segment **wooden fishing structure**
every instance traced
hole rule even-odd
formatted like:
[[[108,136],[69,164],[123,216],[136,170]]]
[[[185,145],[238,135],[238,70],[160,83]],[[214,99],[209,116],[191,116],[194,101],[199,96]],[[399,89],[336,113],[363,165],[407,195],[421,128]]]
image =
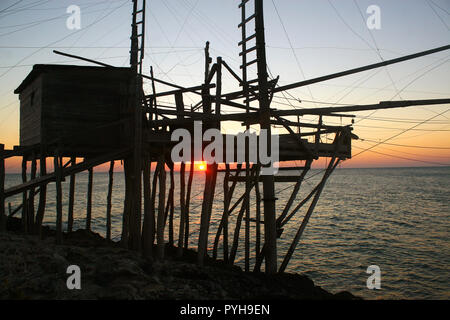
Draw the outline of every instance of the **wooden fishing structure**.
[[[270,106],[275,93],[377,68],[450,49],[450,45],[410,55],[283,86],[277,84],[278,79],[269,79],[267,71],[264,30],[263,0],[241,0],[239,7],[241,12],[240,71],[234,70],[219,56],[214,63],[209,53],[209,42],[205,48],[205,67],[204,82],[190,87],[184,87],[155,78],[151,68],[149,76],[143,73],[146,1],[133,0],[130,68],[120,68],[82,57],[60,52],[56,53],[96,64],[91,66],[36,65],[16,91],[20,99],[20,145],[6,151],[0,143],[0,228],[4,231],[7,216],[5,206],[6,198],[22,194],[22,205],[9,211],[9,217],[21,211],[23,231],[27,233],[40,233],[45,212],[47,190],[53,182],[56,189],[56,243],[63,243],[62,181],[69,178],[69,198],[67,212],[67,232],[73,229],[75,181],[77,173],[88,171],[86,230],[91,228],[92,211],[93,167],[110,163],[106,215],[106,236],[111,239],[112,187],[115,161],[123,160],[125,187],[121,242],[124,247],[140,251],[148,258],[164,259],[166,244],[178,246],[179,257],[188,246],[190,234],[190,204],[195,162],[205,160],[192,154],[188,172],[185,162],[180,163],[180,182],[175,181],[175,166],[170,156],[175,142],[171,141],[171,132],[182,127],[193,133],[195,121],[202,121],[203,132],[209,128],[220,128],[224,121],[238,122],[247,129],[256,125],[265,130],[270,138],[273,126],[282,126],[288,133],[279,135],[279,162],[303,161],[304,165],[284,167],[279,170],[300,170],[299,175],[261,175],[262,164],[259,159],[251,162],[249,140],[245,144],[245,161],[232,165],[225,163],[209,163],[206,171],[197,246],[198,264],[203,264],[208,253],[215,259],[221,256],[226,263],[234,264],[239,245],[242,223],[244,230],[245,271],[261,271],[263,262],[265,273],[283,272],[291,259],[328,179],[340,162],[351,158],[351,140],[357,138],[351,125],[332,126],[324,123],[327,117],[352,117],[348,112],[450,103],[450,99],[380,102],[380,104],[281,110]],[[302,183],[313,162],[327,157],[328,165],[319,182],[305,198],[298,199]],[[306,204],[310,204],[286,253],[277,251],[277,239],[281,237],[285,226]],[[22,183],[5,189],[5,158],[22,157]],[[276,187],[277,183],[292,183],[293,190],[282,211],[276,212]],[[223,173],[223,210],[213,213],[218,173]],[[222,93],[222,75],[226,71],[240,84],[240,91]],[[198,96],[198,104],[187,108],[183,101],[186,94]],[[176,107],[170,108],[158,102],[161,97],[173,97]],[[143,79],[152,80],[152,94],[146,94],[143,89]],[[211,215],[221,215],[217,230],[211,229]],[[156,92],[156,82],[172,87],[170,91]],[[302,116],[316,116],[317,123],[299,121]],[[46,158],[53,158],[54,169],[51,173],[46,166]],[[245,185],[243,194],[235,195],[239,182]],[[230,215],[237,209],[236,223],[230,226]],[[236,112],[223,113],[221,106],[232,107]],[[174,194],[175,183],[179,183],[180,195]],[[179,221],[179,230],[174,230],[174,219]],[[266,150],[271,150],[271,139],[267,139]],[[215,234],[214,243],[209,242],[209,234]],[[251,198],[256,199],[256,206],[251,208]],[[255,238],[251,237],[250,228],[255,228]],[[277,264],[278,256],[283,258],[281,265]],[[229,135],[223,134],[224,141],[229,141]],[[250,265],[251,257],[255,258],[254,266]],[[151,163],[157,165],[152,173]],[[37,196],[38,206],[33,208]],[[164,237],[168,227],[168,240]],[[204,149],[209,142],[203,142]]]

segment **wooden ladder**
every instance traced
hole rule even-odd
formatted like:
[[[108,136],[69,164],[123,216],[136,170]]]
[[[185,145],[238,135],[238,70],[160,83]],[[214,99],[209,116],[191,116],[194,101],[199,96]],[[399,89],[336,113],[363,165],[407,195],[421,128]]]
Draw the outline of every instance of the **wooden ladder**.
[[[242,70],[242,81],[241,85],[243,88],[246,106],[249,111],[250,95],[250,89],[251,84],[258,83],[258,79],[256,75],[254,79],[248,80],[249,70],[248,72],[248,67],[258,62],[256,55],[257,45],[251,43],[256,41],[256,33],[253,29],[253,33],[251,35],[247,35],[248,24],[256,19],[256,12],[247,17],[247,10],[248,3],[255,0],[242,0],[242,2],[238,5],[241,10],[241,23],[237,26],[241,29],[242,39],[238,44],[241,48],[239,55],[242,59],[242,63],[240,67]]]
[[[132,47],[130,53],[130,65],[135,68],[138,73],[142,75],[142,62],[144,58],[145,38],[145,18],[146,0],[142,0],[141,3],[142,5],[140,9],[138,9],[138,0],[133,0],[133,13],[132,34],[131,38],[132,42]]]

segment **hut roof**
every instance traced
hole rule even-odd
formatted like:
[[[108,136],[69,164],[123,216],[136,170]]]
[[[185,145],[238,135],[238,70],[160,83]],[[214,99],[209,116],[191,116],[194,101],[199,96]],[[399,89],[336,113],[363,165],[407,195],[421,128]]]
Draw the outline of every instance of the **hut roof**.
[[[88,71],[98,70],[109,71],[113,71],[117,72],[119,70],[126,72],[130,71],[130,68],[126,67],[116,67],[112,68],[100,66],[90,66],[68,65],[46,64],[35,64],[32,70],[22,82],[14,91],[15,94],[20,94],[23,90],[25,88],[38,76],[43,73],[54,71],[83,71],[81,70]]]

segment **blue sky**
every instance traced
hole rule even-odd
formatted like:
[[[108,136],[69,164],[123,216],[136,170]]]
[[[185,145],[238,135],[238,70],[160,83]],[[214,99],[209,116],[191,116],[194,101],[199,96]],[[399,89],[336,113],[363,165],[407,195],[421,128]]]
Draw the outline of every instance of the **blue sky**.
[[[266,0],[264,4],[268,66],[274,76],[280,75],[280,85],[323,75],[449,44],[450,36],[450,0]],[[53,49],[100,60],[117,66],[128,66],[128,59],[132,0],[87,1],[65,0],[2,0],[0,6],[0,138],[9,147],[18,143],[18,99],[12,92],[31,69],[33,64],[46,63],[85,64],[78,61],[52,54]],[[210,41],[212,57],[221,56],[238,72],[240,31],[237,26],[240,21],[239,1],[225,0],[147,0],[146,54],[144,70],[147,74],[151,64],[154,68],[156,77],[183,85],[201,84],[203,77],[203,48],[206,41]],[[274,98],[274,106],[281,108],[292,108],[291,103],[299,107],[328,106],[332,103],[349,104],[374,103],[383,100],[450,98],[449,63],[450,52],[447,51],[411,61],[290,91],[287,100],[282,97]],[[449,105],[378,112],[355,127],[355,133],[367,139],[377,140],[386,138],[421,121],[445,111]],[[449,112],[395,139],[391,143],[449,147],[450,127]],[[383,150],[381,145],[378,151],[423,160],[450,163],[450,153],[444,149],[421,152],[408,149]],[[81,30],[68,30],[66,7],[77,4],[81,9]],[[381,8],[381,30],[368,30],[366,8],[375,4]],[[225,91],[237,89],[231,77],[225,76]],[[387,122],[391,118],[407,119],[412,122]],[[360,149],[371,145],[358,141]],[[192,97],[188,104],[197,102]],[[406,161],[402,164],[420,164]],[[300,105],[294,98],[303,100]],[[327,102],[322,104],[307,101]],[[167,89],[160,85],[159,90]]]

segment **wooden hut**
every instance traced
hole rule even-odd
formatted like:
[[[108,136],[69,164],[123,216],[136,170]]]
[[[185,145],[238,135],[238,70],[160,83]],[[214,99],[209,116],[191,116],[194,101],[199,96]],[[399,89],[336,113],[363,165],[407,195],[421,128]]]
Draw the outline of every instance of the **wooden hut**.
[[[20,146],[27,146],[52,143],[55,139],[61,139],[62,144],[75,156],[83,156],[90,153],[104,152],[127,143],[128,136],[125,132],[125,121],[131,112],[130,99],[135,93],[135,78],[130,68],[110,68],[93,66],[53,65],[37,64],[14,92],[19,95],[20,103]]]

